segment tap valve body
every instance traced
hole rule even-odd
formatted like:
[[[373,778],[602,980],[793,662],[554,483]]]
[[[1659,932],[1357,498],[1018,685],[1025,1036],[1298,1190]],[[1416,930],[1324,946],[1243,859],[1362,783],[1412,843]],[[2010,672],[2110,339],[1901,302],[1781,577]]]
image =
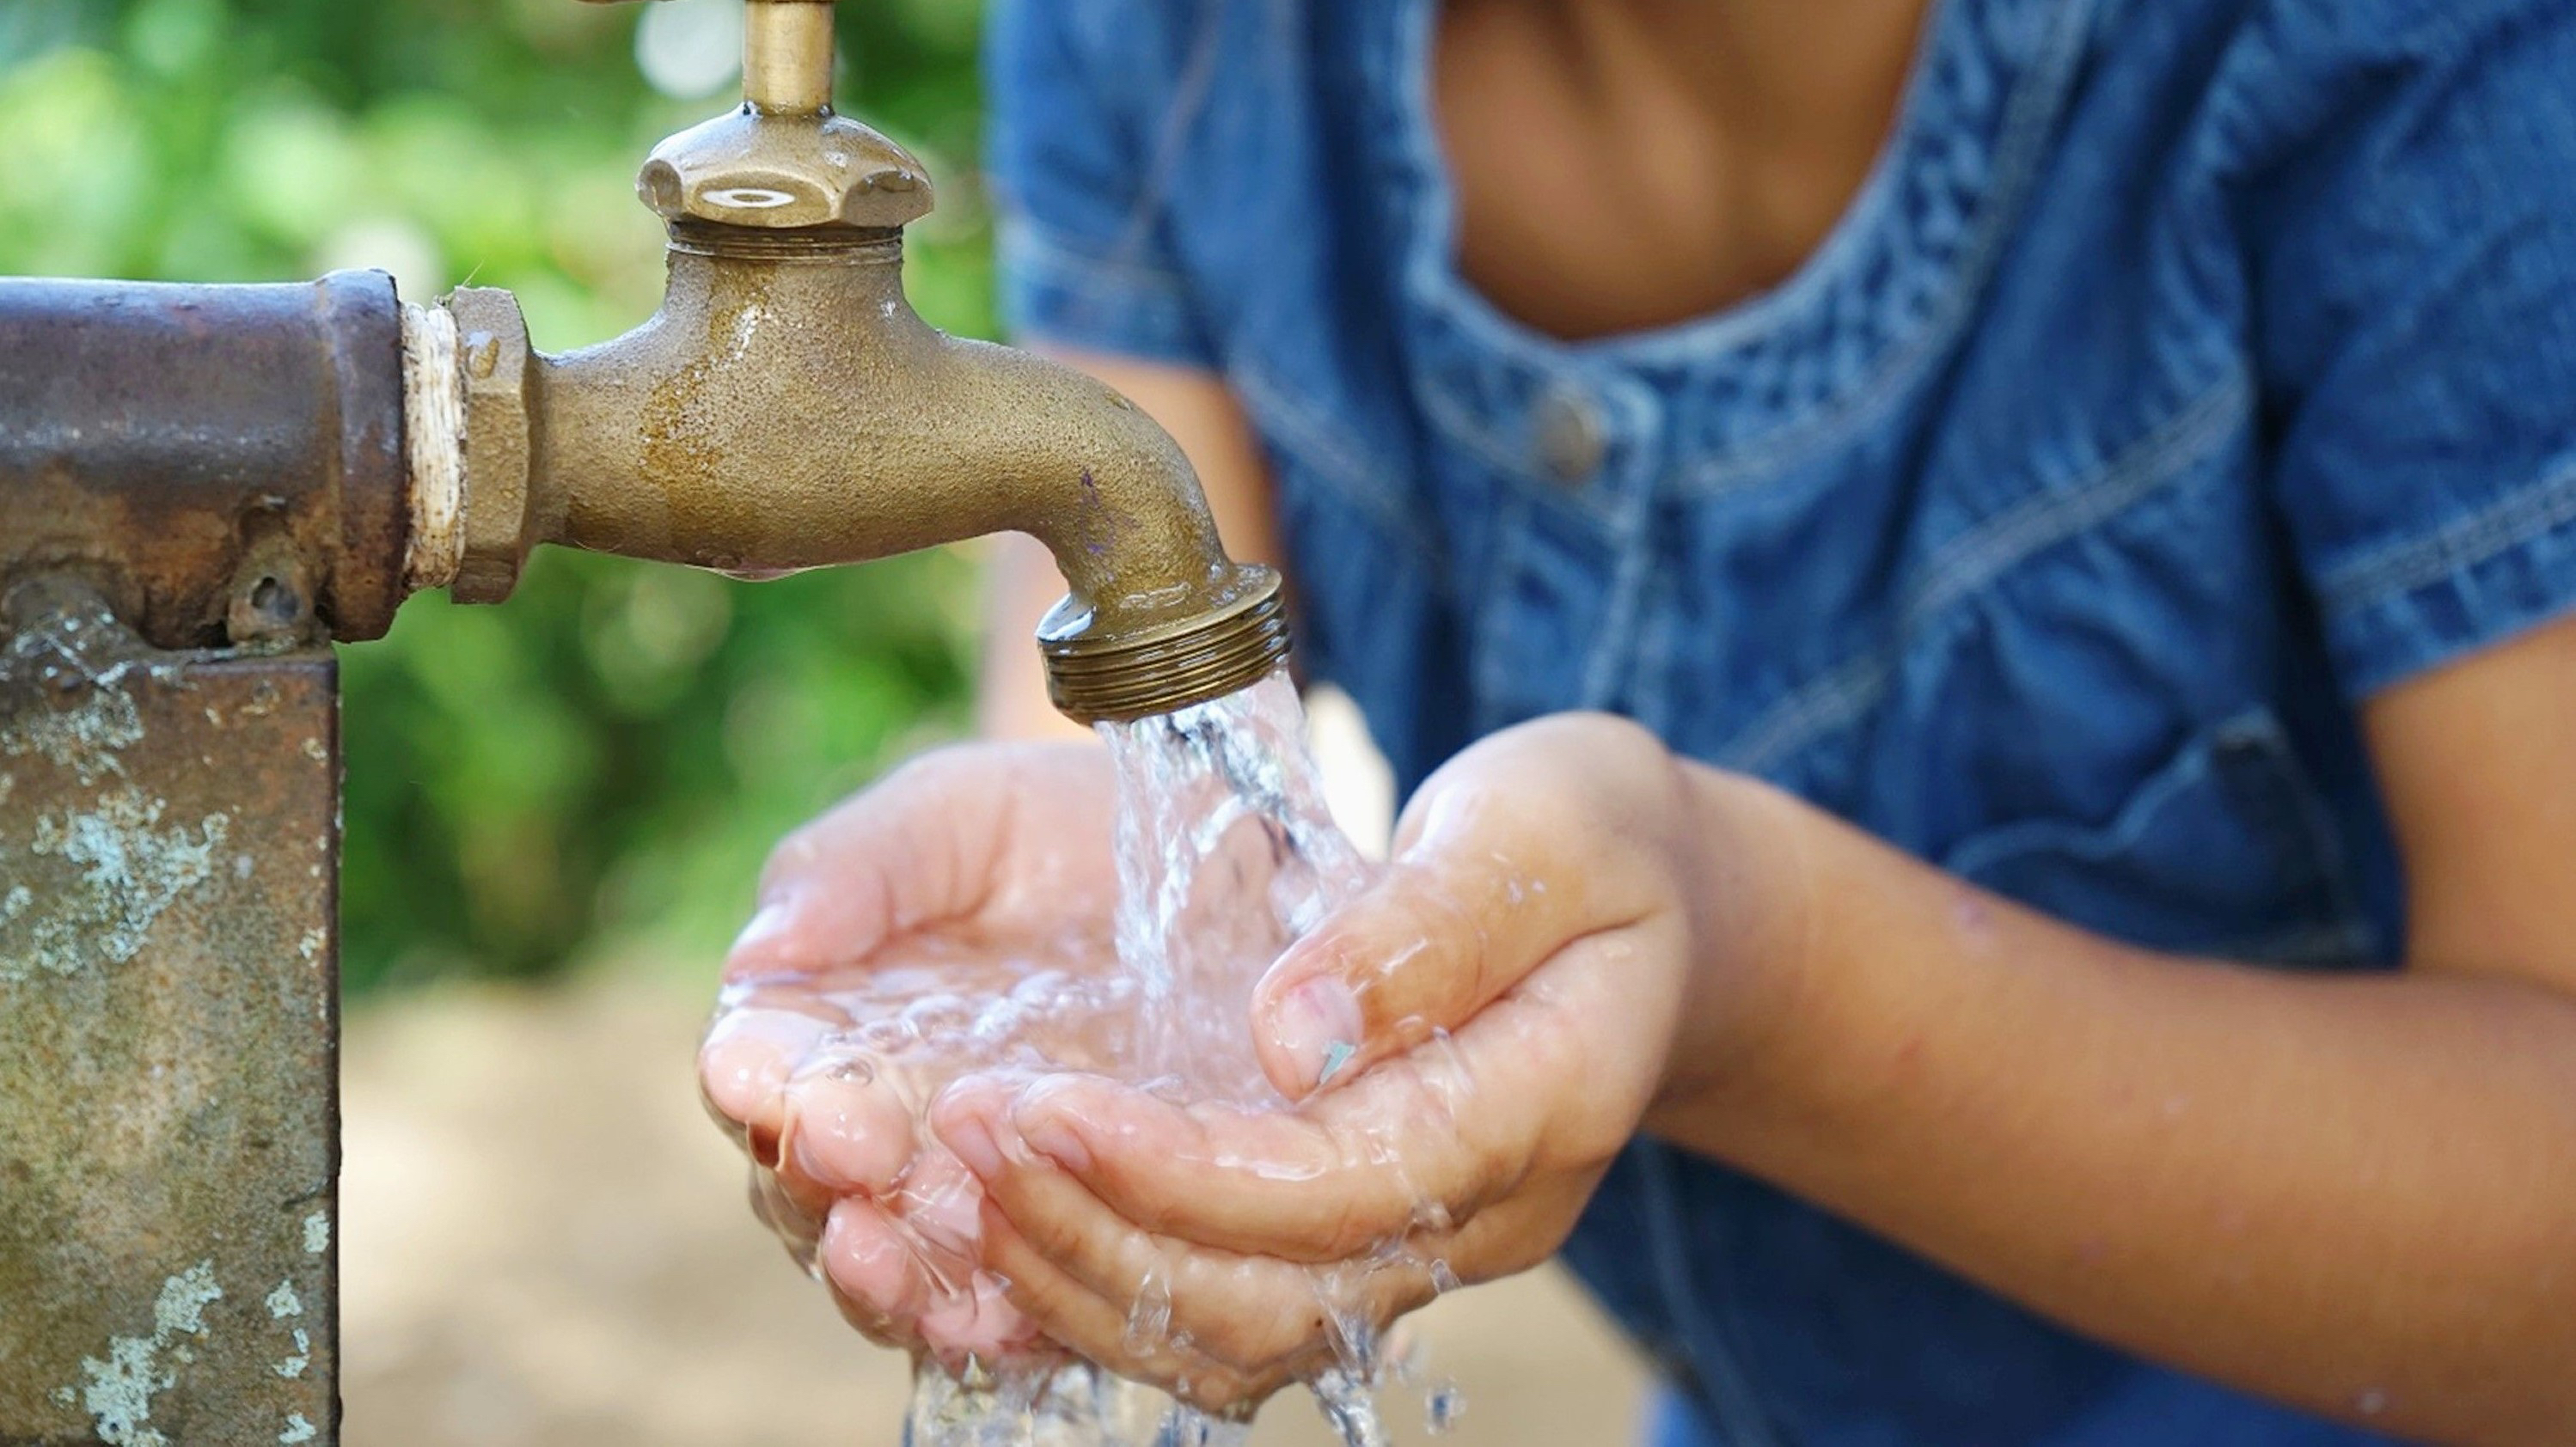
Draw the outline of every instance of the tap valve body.
[[[531,546],[540,541],[758,575],[861,561],[994,532],[1028,532],[1049,546],[1071,589],[1039,630],[1054,702],[1077,720],[1134,719],[1208,701],[1248,686],[1284,663],[1289,643],[1277,575],[1227,558],[1192,469],[1171,438],[1124,397],[1082,374],[1023,352],[942,335],[915,315],[901,288],[902,229],[935,204],[927,171],[901,145],[831,110],[831,7],[822,0],[755,0],[748,6],[744,105],[657,146],[637,186],[669,230],[669,284],[660,314],[620,340],[556,358],[532,350],[515,300],[502,291],[459,291],[439,318],[412,318],[428,359],[430,375],[412,377],[415,485],[461,494],[414,507],[414,515],[458,518],[446,579],[468,601],[506,596]]]

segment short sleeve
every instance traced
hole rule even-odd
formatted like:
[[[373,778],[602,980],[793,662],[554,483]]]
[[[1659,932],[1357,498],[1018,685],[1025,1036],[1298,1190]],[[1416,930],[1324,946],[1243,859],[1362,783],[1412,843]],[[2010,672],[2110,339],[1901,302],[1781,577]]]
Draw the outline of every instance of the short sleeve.
[[[2348,70],[2331,96],[2309,98],[2333,118],[2248,189],[2275,499],[2316,600],[2341,684],[2356,699],[2576,608],[2576,8],[2561,3],[2467,4]]]
[[[1171,253],[1156,177],[1167,161],[1157,118],[1170,114],[1169,37],[1160,33],[1163,7],[1126,0],[999,0],[988,23],[985,60],[988,109],[987,171],[998,209],[1001,304],[1005,324],[1016,337],[1182,365],[1210,366],[1211,351],[1182,269]]]

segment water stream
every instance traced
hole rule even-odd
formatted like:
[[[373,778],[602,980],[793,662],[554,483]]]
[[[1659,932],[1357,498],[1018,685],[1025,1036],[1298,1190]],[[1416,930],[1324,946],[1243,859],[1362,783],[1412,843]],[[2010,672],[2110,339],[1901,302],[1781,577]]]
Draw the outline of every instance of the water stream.
[[[1076,1070],[1111,1076],[1177,1099],[1266,1109],[1285,1105],[1257,1066],[1248,1020],[1252,990],[1280,951],[1368,883],[1372,866],[1329,817],[1295,688],[1282,673],[1236,695],[1174,714],[1100,729],[1117,773],[1115,961],[1074,937],[1036,959],[924,948],[818,980],[733,986],[719,1014],[717,1032],[764,1007],[785,1012],[760,1028],[795,1036],[798,1082],[828,1077],[825,1089],[802,1088],[810,1136],[855,1141],[870,1129],[901,1133],[904,1159],[862,1221],[834,1216],[842,1251],[869,1250],[918,1262],[950,1336],[989,1341],[993,1350],[922,1356],[906,1435],[911,1447],[1221,1447],[1242,1442],[1249,1428],[1190,1411],[1167,1396],[1045,1349],[956,1240],[954,1223],[972,1220],[979,1190],[919,1119],[941,1087],[966,1072]],[[1398,1241],[1369,1258],[1310,1272],[1333,1346],[1333,1362],[1307,1380],[1326,1419],[1350,1447],[1390,1443],[1376,1406],[1379,1386],[1410,1367],[1388,1360],[1358,1302],[1369,1275],[1392,1265],[1421,1266]],[[764,1213],[816,1275],[827,1240],[812,1216],[771,1180]],[[1127,1320],[1128,1348],[1142,1351],[1170,1338],[1171,1296],[1149,1281]],[[1457,1412],[1454,1389],[1431,1390],[1427,1413],[1436,1430]]]

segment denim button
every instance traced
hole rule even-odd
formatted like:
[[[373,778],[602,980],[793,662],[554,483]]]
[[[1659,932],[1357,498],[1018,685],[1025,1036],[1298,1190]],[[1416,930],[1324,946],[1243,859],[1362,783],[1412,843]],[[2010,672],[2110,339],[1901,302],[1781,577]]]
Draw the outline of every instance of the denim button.
[[[1598,470],[1604,457],[1605,439],[1598,407],[1590,396],[1573,387],[1561,385],[1544,392],[1537,404],[1534,421],[1537,457],[1546,474],[1559,483],[1571,487],[1587,482]]]

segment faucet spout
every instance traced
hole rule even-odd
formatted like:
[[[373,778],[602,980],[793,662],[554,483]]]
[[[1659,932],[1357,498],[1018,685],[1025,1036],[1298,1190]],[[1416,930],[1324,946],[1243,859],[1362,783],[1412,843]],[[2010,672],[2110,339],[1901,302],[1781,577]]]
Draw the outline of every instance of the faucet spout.
[[[1285,659],[1287,634],[1275,573],[1228,559],[1190,464],[1167,434],[1120,394],[1077,371],[1014,349],[946,336],[918,318],[902,294],[900,233],[844,228],[783,232],[675,223],[666,303],[654,318],[624,338],[557,358],[529,355],[522,386],[525,471],[519,526],[502,530],[520,551],[537,540],[742,574],[767,574],[874,559],[994,532],[1027,532],[1049,547],[1071,590],[1039,634],[1057,706],[1079,719],[1134,718],[1216,698],[1259,679]],[[462,297],[467,374],[482,370],[473,321],[490,321],[493,293]],[[478,490],[467,488],[468,538]]]

